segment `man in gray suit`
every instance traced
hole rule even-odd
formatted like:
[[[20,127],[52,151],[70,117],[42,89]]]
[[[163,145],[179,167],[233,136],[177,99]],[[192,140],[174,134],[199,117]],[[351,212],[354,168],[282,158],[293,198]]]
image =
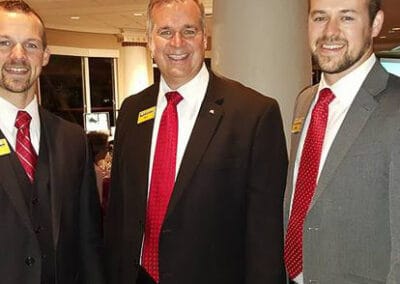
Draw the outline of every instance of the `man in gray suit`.
[[[313,57],[322,70],[322,82],[303,91],[297,98],[293,119],[289,172],[285,197],[285,262],[288,274],[293,283],[330,283],[334,284],[359,283],[400,283],[400,89],[400,79],[386,72],[373,54],[373,40],[380,32],[384,16],[380,8],[380,0],[309,0],[309,39]]]

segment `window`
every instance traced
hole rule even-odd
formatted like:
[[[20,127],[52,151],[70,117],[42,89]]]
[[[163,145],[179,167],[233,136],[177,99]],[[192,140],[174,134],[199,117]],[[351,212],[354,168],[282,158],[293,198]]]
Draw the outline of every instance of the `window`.
[[[40,77],[39,99],[40,103],[43,107],[65,119],[85,127],[84,116],[87,114],[99,112],[107,112],[110,119],[111,126],[115,126],[117,89],[116,87],[117,53],[111,51],[105,52],[81,49],[67,48],[60,52],[59,48],[55,48],[57,52],[51,55],[49,64],[44,68]]]

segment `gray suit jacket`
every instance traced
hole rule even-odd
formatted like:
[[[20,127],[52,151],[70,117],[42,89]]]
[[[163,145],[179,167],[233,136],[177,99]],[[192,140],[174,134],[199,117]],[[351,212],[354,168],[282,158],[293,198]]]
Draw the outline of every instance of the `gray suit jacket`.
[[[400,283],[400,104],[400,78],[388,74],[379,63],[376,63],[366,78],[354,100],[339,130],[330,150],[319,180],[303,229],[303,270],[305,283],[330,283],[334,284],[359,283]],[[292,133],[289,171],[284,205],[285,229],[287,229],[291,196],[293,191],[293,170],[300,136],[303,129],[296,133]],[[318,87],[314,86],[307,89],[298,96],[293,119],[305,118]]]

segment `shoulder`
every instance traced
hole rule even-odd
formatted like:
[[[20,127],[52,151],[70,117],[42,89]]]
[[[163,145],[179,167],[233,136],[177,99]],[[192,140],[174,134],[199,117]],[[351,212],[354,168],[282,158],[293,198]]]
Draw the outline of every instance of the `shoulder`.
[[[274,98],[264,95],[257,91],[237,81],[218,75],[214,73],[210,72],[210,84],[209,91],[218,94],[223,94],[224,104],[228,106],[232,106],[236,105],[242,108],[246,108],[251,110],[260,109],[265,109],[265,107],[278,106],[277,102]]]
[[[50,137],[61,143],[67,141],[73,142],[84,141],[86,136],[83,127],[75,123],[70,122],[46,110],[47,109],[40,108],[40,113],[42,125],[45,129],[46,133],[50,134]]]
[[[129,96],[124,99],[121,106],[121,110],[127,108],[129,108],[140,103],[145,100],[152,96],[156,98],[158,94],[158,86],[154,84],[150,86],[143,90],[138,93],[129,95]]]

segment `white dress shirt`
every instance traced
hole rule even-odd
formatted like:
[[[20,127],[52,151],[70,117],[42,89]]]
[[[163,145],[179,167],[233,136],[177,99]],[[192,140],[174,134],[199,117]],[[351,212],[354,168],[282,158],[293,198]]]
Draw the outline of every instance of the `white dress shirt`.
[[[152,136],[151,148],[148,173],[148,197],[149,195],[154,155],[157,139],[161,117],[163,112],[167,105],[166,93],[172,91],[178,91],[183,98],[177,106],[178,122],[178,136],[175,179],[177,176],[184,153],[196,120],[202,103],[204,99],[209,80],[209,73],[204,63],[198,74],[190,81],[176,90],[171,90],[165,81],[161,75],[161,77],[159,90],[156,107],[156,111]],[[140,264],[142,260],[144,235],[142,241],[141,259]]]
[[[36,153],[39,154],[40,136],[40,120],[37,100],[35,95],[34,98],[24,109],[20,109],[15,106],[0,96],[0,128],[3,133],[10,144],[11,147],[15,150],[17,132],[17,128],[15,126],[15,121],[19,110],[23,110],[30,114],[32,119],[30,125],[30,135],[32,144]]]
[[[310,110],[313,109],[318,99],[318,95],[321,90],[325,88],[330,88],[336,97],[330,104],[326,131],[321,153],[321,157],[317,179],[317,184],[321,172],[325,163],[329,150],[350,107],[353,101],[366,77],[372,68],[376,61],[376,57],[373,53],[366,61],[357,68],[339,80],[330,87],[326,82],[323,73],[322,75],[317,94],[315,97],[313,102],[310,107]],[[294,195],[301,155],[306,135],[309,125],[312,111],[310,111],[309,111],[304,123],[302,134],[300,138],[294,166],[293,181],[292,204]],[[301,272],[294,280],[297,284],[304,284],[303,275]]]
[[[205,96],[209,80],[209,74],[204,62],[202,67],[198,74],[190,81],[176,90],[171,90],[168,86],[163,78],[161,77],[158,97],[157,100],[156,111],[152,136],[149,170],[149,185],[148,189],[149,191],[154,155],[161,117],[164,110],[167,105],[167,100],[165,96],[166,93],[172,91],[178,91],[183,98],[183,100],[177,105],[178,121],[178,140],[177,149],[176,172],[175,176],[177,176],[183,156],[195,122],[197,118],[200,108]]]

